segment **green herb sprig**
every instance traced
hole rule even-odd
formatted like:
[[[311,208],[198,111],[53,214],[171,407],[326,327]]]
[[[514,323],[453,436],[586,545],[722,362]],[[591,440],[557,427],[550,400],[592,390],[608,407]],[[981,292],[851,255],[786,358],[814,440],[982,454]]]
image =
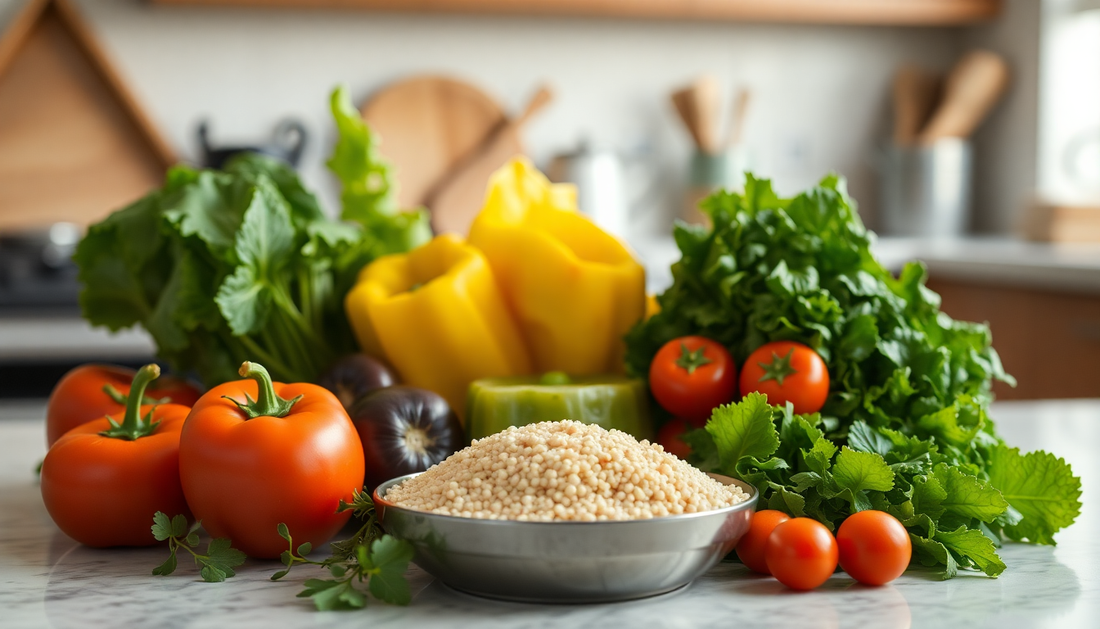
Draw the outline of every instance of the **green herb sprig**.
[[[762,396],[747,395],[740,403],[716,409],[706,428],[685,434],[696,465],[753,483],[760,492],[762,506],[816,519],[835,529],[852,513],[871,508],[890,512],[906,525],[912,539],[914,560],[937,568],[945,579],[968,567],[995,576],[1006,568],[995,551],[1002,539],[1053,545],[1055,532],[1071,524],[1080,513],[1081,482],[1064,460],[1046,452],[1023,453],[1003,443],[989,415],[993,381],[1015,382],[1003,369],[987,325],[956,321],[940,310],[940,297],[925,285],[927,271],[921,263],[908,263],[896,275],[874,258],[871,246],[875,236],[863,227],[843,179],[831,174],[813,188],[791,198],[779,198],[768,181],[746,174],[743,193],[718,191],[700,204],[713,227],[678,224],[673,233],[682,257],[672,266],[673,286],[657,297],[661,312],[636,325],[626,337],[628,372],[644,378],[659,347],[678,337],[698,334],[724,344],[740,365],[758,348],[769,341],[794,340],[812,347],[826,363],[830,378],[830,394],[819,414],[802,415],[769,406]],[[777,382],[786,367],[773,359],[772,371]]]
[[[311,598],[319,611],[359,609],[367,605],[367,595],[358,587],[365,583],[370,594],[384,602],[397,605],[408,605],[411,600],[411,591],[404,575],[413,556],[413,548],[410,543],[384,534],[376,518],[373,501],[366,493],[355,491],[352,503],[340,502],[338,512],[352,510],[355,516],[363,521],[363,525],[351,538],[331,544],[332,555],[321,561],[310,560],[307,555],[313,550],[309,541],[295,547],[291,533],[285,523],[280,523],[277,528],[278,534],[288,542],[288,549],[280,555],[285,568],[272,575],[271,580],[276,581],[286,576],[295,565],[301,564],[318,566],[328,570],[331,579],[310,578],[304,582],[305,589],[296,596],[303,598]]]
[[[243,564],[247,557],[243,552],[232,547],[231,541],[227,538],[217,538],[210,541],[205,555],[197,553],[194,549],[198,544],[201,521],[197,521],[188,528],[186,517],[180,514],[170,518],[164,513],[159,511],[154,514],[154,523],[151,528],[154,537],[159,541],[168,541],[170,553],[169,558],[161,565],[153,569],[152,574],[162,576],[172,575],[177,566],[177,550],[182,548],[192,555],[197,565],[201,566],[200,575],[205,582],[221,582],[235,575],[234,568]]]

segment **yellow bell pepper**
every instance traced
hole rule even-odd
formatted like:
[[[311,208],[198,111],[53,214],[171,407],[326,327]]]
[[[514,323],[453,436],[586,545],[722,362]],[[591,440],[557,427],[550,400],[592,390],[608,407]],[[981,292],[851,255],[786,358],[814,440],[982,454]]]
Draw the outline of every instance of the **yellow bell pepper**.
[[[645,314],[644,270],[625,245],[577,212],[574,187],[552,184],[525,159],[517,158],[493,175],[484,207],[470,228],[469,242],[484,253],[521,331],[537,372],[563,371],[573,376],[622,371],[623,335]]]
[[[383,256],[365,267],[360,273],[358,282],[345,298],[345,309],[362,350],[386,361],[395,368],[404,383],[434,391],[441,395],[460,416],[464,414],[469,383],[480,378],[530,373],[533,365],[484,255],[457,236],[443,235],[406,254]]]

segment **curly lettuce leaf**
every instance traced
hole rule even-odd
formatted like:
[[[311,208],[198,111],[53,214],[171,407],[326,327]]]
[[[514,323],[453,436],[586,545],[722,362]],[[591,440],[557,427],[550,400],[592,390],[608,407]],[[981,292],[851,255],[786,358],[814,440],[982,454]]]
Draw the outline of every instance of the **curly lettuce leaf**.
[[[1018,522],[1003,526],[1003,533],[1009,538],[1015,540],[1026,540],[1041,544],[1055,544],[1053,537],[1055,532],[1072,524],[1080,514],[1081,479],[1073,474],[1071,468],[1063,459],[1042,451],[1021,454],[1019,449],[1001,445],[993,450],[989,468],[990,484],[998,489],[1003,496],[1022,517]]]
[[[431,235],[427,212],[422,209],[403,212],[398,210],[396,199],[396,183],[393,168],[378,152],[378,139],[352,104],[350,97],[345,86],[339,86],[330,97],[331,109],[336,122],[338,137],[334,152],[326,164],[342,184],[342,218],[362,225],[372,237],[376,255],[406,251],[429,240]]]
[[[927,269],[920,263],[906,264],[896,277],[870,254],[873,235],[864,228],[841,178],[829,175],[813,188],[791,198],[779,198],[769,182],[747,174],[743,193],[719,191],[700,204],[714,227],[678,224],[673,235],[682,257],[672,267],[673,284],[657,298],[661,312],[636,325],[627,336],[627,368],[632,375],[646,378],[650,361],[661,346],[680,335],[701,335],[722,343],[739,363],[766,341],[793,340],[810,346],[827,362],[830,378],[830,394],[819,414],[798,417],[789,409],[774,409],[770,432],[761,407],[723,407],[708,426],[685,437],[693,449],[692,461],[705,469],[720,469],[757,486],[763,505],[816,518],[834,529],[853,511],[874,508],[896,515],[911,532],[917,560],[937,566],[948,579],[961,568],[974,568],[995,576],[1004,568],[995,552],[997,536],[1047,543],[1079,513],[1079,484],[1062,461],[1042,452],[1023,455],[1004,447],[988,414],[993,380],[1014,383],[1001,364],[987,325],[956,321],[940,310],[940,297],[926,287]],[[778,434],[777,444],[762,437]]]

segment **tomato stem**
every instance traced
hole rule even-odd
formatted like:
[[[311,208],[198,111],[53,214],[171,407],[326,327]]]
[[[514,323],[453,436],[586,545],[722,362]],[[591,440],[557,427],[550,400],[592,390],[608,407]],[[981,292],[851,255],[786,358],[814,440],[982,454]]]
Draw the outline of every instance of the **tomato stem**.
[[[701,346],[693,351],[688,349],[686,343],[681,342],[681,355],[677,360],[675,364],[687,371],[689,375],[693,374],[696,369],[700,367],[713,362],[711,359],[705,357],[706,346]]]
[[[119,422],[107,415],[111,428],[98,434],[105,437],[129,440],[135,440],[152,434],[160,423],[152,421],[155,405],[143,418],[140,413],[142,404],[145,399],[144,393],[147,385],[161,375],[160,368],[155,364],[148,364],[139,369],[133,380],[129,394],[125,398],[126,407],[123,422]]]
[[[290,400],[281,397],[274,390],[272,379],[266,368],[257,363],[245,361],[238,372],[241,377],[254,379],[258,386],[258,395],[254,401],[246,394],[246,402],[242,403],[228,396],[222,396],[235,404],[251,419],[262,416],[283,417],[290,413],[292,408],[304,395],[300,395]]]
[[[772,352],[772,360],[769,364],[761,362],[757,363],[764,371],[759,379],[759,383],[768,380],[776,380],[779,386],[782,386],[785,378],[798,373],[798,371],[792,367],[791,362],[794,349],[792,348],[784,357],[780,357],[774,352]]]

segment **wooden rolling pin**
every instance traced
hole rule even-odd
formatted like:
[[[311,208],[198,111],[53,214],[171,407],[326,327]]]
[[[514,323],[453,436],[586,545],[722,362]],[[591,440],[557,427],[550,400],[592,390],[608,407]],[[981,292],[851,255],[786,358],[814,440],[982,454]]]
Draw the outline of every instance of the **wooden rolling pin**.
[[[970,136],[981,123],[1006,90],[1009,83],[1009,70],[1003,58],[991,52],[978,50],[968,53],[957,63],[947,78],[942,102],[920,135],[919,142],[925,145],[931,144],[940,139],[951,137],[965,138]]]

